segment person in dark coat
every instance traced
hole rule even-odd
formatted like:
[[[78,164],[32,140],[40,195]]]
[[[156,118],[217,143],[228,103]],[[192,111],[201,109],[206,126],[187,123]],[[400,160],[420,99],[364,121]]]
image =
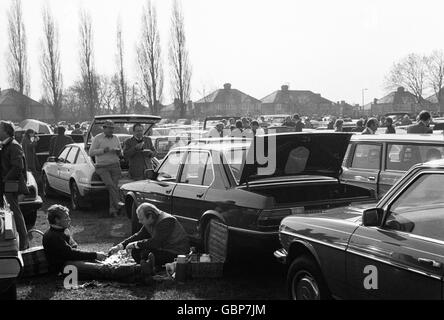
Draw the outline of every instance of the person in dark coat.
[[[433,133],[433,130],[429,127],[432,119],[430,114],[428,111],[422,110],[424,111],[421,111],[418,117],[418,123],[414,125],[409,126],[407,130],[408,135],[409,134],[429,134]]]
[[[147,203],[143,203],[136,210],[137,216],[143,227],[137,233],[110,249],[109,254],[113,254],[123,249],[132,250],[132,255],[135,261],[138,262],[150,253],[154,255],[155,266],[159,267],[174,260],[179,255],[187,255],[190,251],[190,247],[188,237],[183,227],[175,217],[160,210],[154,205]]]
[[[385,133],[388,134],[395,134],[396,132],[396,131],[393,125],[393,119],[389,117],[386,120],[387,127]]]
[[[25,194],[29,192],[26,185],[27,179],[27,170],[25,156],[22,147],[14,138],[14,125],[10,122],[4,121],[0,121],[0,131],[1,151],[0,155],[1,163],[1,176],[2,180],[1,185],[1,194],[4,194],[7,201],[13,213],[18,234],[20,239],[19,248],[21,251],[29,248],[29,243],[27,234],[27,230],[24,218],[19,205],[18,198],[18,194]],[[9,184],[7,189],[4,184]]]
[[[352,129],[352,132],[361,132],[365,129],[363,123],[365,122],[361,119],[356,122],[356,127]]]
[[[57,135],[51,138],[50,142],[49,151],[49,156],[53,156],[55,157],[59,156],[64,147],[69,144],[73,144],[74,142],[72,138],[68,136],[65,135],[65,127],[61,126],[57,128]]]
[[[141,180],[145,179],[145,171],[153,169],[152,163],[152,159],[155,155],[156,151],[153,145],[151,138],[147,136],[144,136],[144,127],[140,124],[135,124],[133,127],[133,137],[125,141],[124,145],[123,154],[125,158],[129,163],[129,174],[131,179],[137,180]]]
[[[302,132],[304,127],[305,127],[299,115],[297,114],[296,113],[293,117],[293,121],[295,125],[294,124],[295,130],[295,132]]]
[[[105,260],[107,256],[105,253],[97,252],[90,252],[79,250],[78,245],[74,240],[69,231],[70,224],[71,220],[69,214],[69,209],[60,205],[53,205],[48,210],[48,220],[50,227],[45,233],[43,237],[43,245],[49,265],[50,271],[55,273],[62,272],[65,265],[68,261],[86,261]]]
[[[28,169],[32,172],[35,177],[37,176],[37,172],[39,165],[38,160],[36,154],[36,149],[39,139],[34,130],[32,129],[28,129],[25,133],[25,134],[22,140],[22,147],[25,155],[27,166]]]

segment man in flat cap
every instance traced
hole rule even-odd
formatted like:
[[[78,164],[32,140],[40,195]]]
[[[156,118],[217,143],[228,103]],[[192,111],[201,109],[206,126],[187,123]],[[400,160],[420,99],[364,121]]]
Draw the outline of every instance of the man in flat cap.
[[[105,184],[109,193],[109,212],[112,217],[116,217],[119,211],[119,196],[118,181],[121,176],[120,157],[122,151],[120,141],[116,135],[114,135],[114,123],[108,119],[103,126],[103,132],[94,137],[89,151],[89,155],[95,158],[95,164],[96,172]]]

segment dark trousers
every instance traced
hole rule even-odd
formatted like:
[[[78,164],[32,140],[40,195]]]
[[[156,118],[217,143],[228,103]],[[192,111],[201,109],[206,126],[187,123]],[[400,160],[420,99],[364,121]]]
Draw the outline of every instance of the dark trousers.
[[[161,250],[147,250],[133,249],[131,253],[132,256],[135,261],[139,264],[142,259],[145,260],[147,259],[150,252],[154,255],[155,261],[155,265],[158,269],[159,268],[164,265],[164,264],[173,262],[177,255],[167,251]]]
[[[26,249],[29,247],[29,243],[27,234],[27,230],[24,218],[19,206],[18,199],[18,195],[15,193],[5,193],[6,200],[9,204],[10,208],[13,213],[16,227],[19,235],[19,247],[21,251]]]

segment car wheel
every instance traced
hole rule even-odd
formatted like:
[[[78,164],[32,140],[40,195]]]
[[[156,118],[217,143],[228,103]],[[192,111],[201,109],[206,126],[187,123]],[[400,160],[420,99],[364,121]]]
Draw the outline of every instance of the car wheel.
[[[287,290],[289,299],[296,300],[325,300],[330,298],[330,294],[328,288],[317,263],[311,258],[307,256],[302,256],[295,259],[292,263],[289,269],[287,279]]]
[[[82,209],[81,202],[82,202],[82,198],[78,189],[77,185],[73,180],[70,184],[70,189],[71,209],[74,210],[78,210]]]
[[[0,294],[0,300],[4,301],[5,300],[17,300],[17,292],[16,283],[15,283],[11,285],[7,290]]]
[[[43,173],[42,182],[42,190],[44,197],[50,197],[54,195],[54,192],[52,188],[50,187],[49,182],[45,173]]]
[[[139,232],[142,227],[142,224],[140,224],[136,213],[137,206],[135,201],[132,201],[131,210],[131,223],[132,229],[131,227],[132,233],[133,234]]]

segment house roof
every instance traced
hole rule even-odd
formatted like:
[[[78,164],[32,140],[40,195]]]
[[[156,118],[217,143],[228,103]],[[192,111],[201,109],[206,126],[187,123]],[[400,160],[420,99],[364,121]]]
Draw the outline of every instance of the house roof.
[[[13,105],[21,103],[20,99],[25,99],[26,104],[29,105],[39,105],[43,107],[44,106],[40,103],[30,98],[25,95],[20,94],[19,92],[14,89],[8,89],[0,91],[0,106],[8,104],[9,105]]]
[[[401,87],[396,90],[396,91],[392,92],[378,100],[377,101],[378,104],[416,104],[416,98],[413,94]]]
[[[255,98],[236,89],[232,89],[230,84],[225,84],[223,89],[219,89],[208,95],[196,102],[196,104],[205,103],[216,103],[231,104],[254,103],[261,103],[261,101]]]
[[[316,94],[311,91],[307,90],[289,90],[283,86],[282,90],[278,90],[265,97],[261,99],[262,103],[279,104],[302,104],[310,102],[318,104],[333,104],[333,102],[327,99],[322,97],[320,94]]]

